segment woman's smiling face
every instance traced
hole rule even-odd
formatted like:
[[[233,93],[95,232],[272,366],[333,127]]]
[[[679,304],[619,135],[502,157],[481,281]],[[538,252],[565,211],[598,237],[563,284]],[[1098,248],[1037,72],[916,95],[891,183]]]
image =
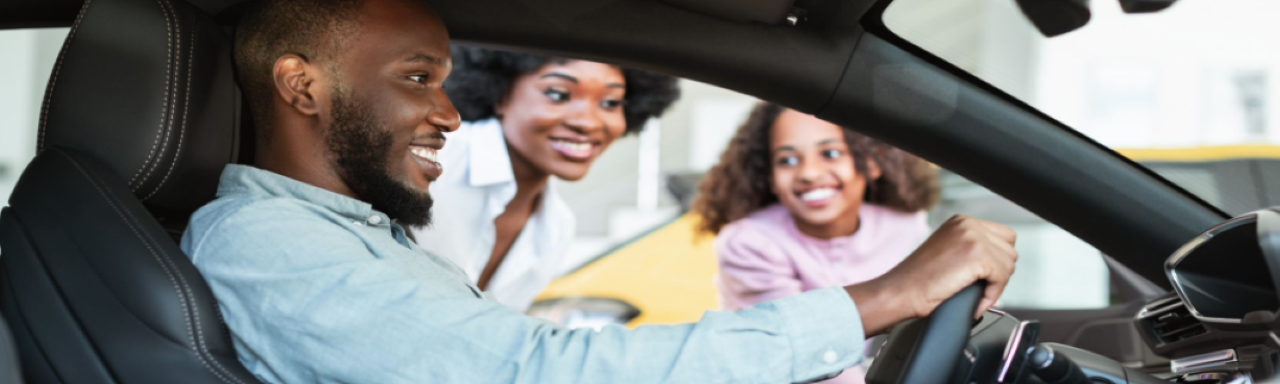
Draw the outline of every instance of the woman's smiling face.
[[[578,60],[559,62],[553,60],[535,72],[521,75],[515,78],[509,91],[496,108],[514,163],[519,162],[540,173],[572,181],[583,178],[594,160],[616,139],[626,132],[626,123],[623,108],[626,86],[622,70],[612,65]],[[521,164],[515,164],[518,170]]]
[[[828,226],[846,220],[852,220],[852,229],[856,229],[857,213],[860,208],[868,179],[878,178],[880,170],[873,162],[867,161],[868,175],[859,174],[856,170],[855,161],[846,141],[843,128],[812,116],[786,109],[776,120],[770,130],[770,153],[772,165],[771,186],[779,200],[795,218],[802,230]]]

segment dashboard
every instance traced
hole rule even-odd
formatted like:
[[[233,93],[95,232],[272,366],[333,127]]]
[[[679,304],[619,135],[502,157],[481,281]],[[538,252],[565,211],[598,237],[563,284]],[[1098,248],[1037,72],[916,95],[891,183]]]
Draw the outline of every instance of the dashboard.
[[[1005,312],[991,311],[973,326],[953,383],[1206,383],[1247,384],[1275,379],[1280,368],[1280,251],[1280,208],[1256,211],[1227,221],[1206,231],[1175,251],[1166,262],[1165,271],[1175,291],[1144,304],[1133,317],[1133,324],[1142,340],[1156,354],[1169,359],[1168,366],[1126,365],[1104,356],[1062,344],[1037,343],[1038,323],[1034,320],[1019,320]]]

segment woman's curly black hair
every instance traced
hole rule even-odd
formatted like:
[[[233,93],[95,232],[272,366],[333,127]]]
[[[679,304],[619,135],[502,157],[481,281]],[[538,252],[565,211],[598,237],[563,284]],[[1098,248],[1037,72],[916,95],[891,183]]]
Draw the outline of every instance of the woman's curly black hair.
[[[705,233],[718,234],[723,227],[779,200],[771,188],[772,164],[770,160],[770,132],[774,124],[786,108],[773,103],[761,102],[756,106],[725,149],[718,164],[707,172],[700,184],[698,195],[692,210],[702,218],[697,230]],[[843,127],[844,139],[855,160],[855,171],[865,175],[868,170],[868,161],[873,161],[881,169],[881,177],[868,182],[864,197],[865,201],[903,212],[914,212],[928,209],[940,199],[940,188],[936,170],[925,161],[906,152],[863,135],[848,127]]]
[[[552,62],[563,63],[570,59],[455,45],[452,49],[454,70],[445,83],[446,92],[465,121],[476,121],[496,116],[494,107],[508,91],[515,78],[522,75],[536,72],[545,65]],[[629,134],[639,132],[649,118],[658,117],[679,98],[680,92],[675,77],[634,69],[622,69],[626,85],[623,111],[627,125],[625,133]]]

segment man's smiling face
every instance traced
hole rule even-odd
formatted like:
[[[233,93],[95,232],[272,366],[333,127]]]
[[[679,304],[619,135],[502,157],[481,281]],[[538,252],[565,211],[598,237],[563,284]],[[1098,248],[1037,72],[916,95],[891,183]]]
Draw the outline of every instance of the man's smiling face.
[[[443,133],[455,130],[459,124],[458,113],[443,91],[442,84],[451,69],[450,53],[447,32],[435,14],[419,3],[403,0],[369,0],[364,3],[358,31],[336,57],[337,65],[330,67],[330,87],[317,90],[319,104],[328,106],[329,113],[320,116],[330,169],[356,196],[404,225],[429,225],[431,200],[427,187],[444,172],[435,155],[445,144]]]

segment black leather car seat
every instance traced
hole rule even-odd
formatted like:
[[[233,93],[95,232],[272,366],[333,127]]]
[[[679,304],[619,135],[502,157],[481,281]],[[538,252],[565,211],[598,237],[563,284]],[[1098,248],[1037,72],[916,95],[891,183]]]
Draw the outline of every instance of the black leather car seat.
[[[250,384],[258,382],[239,363],[209,288],[171,237],[181,232],[190,214],[213,197],[221,169],[236,158],[239,97],[232,77],[231,48],[225,32],[197,8],[178,0],[88,0],[71,30],[50,79],[40,121],[39,154],[23,173],[0,219],[0,311],[11,327],[27,383],[193,383]]]
[[[0,384],[20,384],[23,382],[21,376],[21,370],[18,361],[16,348],[13,343],[12,337],[2,316],[0,316]]]

